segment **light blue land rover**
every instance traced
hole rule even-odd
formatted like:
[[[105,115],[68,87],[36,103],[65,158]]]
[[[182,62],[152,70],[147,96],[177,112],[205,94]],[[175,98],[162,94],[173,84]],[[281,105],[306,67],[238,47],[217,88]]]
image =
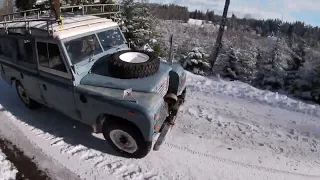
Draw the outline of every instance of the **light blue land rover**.
[[[32,11],[38,14],[33,18],[14,18],[19,13],[4,15],[5,21],[0,22],[0,70],[2,78],[9,84],[15,84],[18,94],[25,106],[31,109],[35,109],[43,105],[53,108],[76,120],[92,126],[95,133],[102,133],[107,141],[118,151],[123,155],[135,158],[142,158],[150,152],[155,136],[160,133],[153,149],[158,150],[171,126],[173,126],[180,105],[184,102],[186,91],[185,83],[186,79],[186,74],[183,68],[178,64],[162,62],[151,53],[142,51],[133,51],[128,48],[126,41],[117,24],[111,20],[89,15],[69,15],[64,16],[63,26],[59,25],[54,19],[40,15],[40,11]]]

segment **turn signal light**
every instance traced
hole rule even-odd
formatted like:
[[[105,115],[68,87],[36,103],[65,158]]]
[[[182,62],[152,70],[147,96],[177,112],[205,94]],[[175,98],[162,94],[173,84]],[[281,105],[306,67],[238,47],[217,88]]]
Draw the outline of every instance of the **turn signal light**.
[[[158,129],[158,125],[156,123],[154,126],[154,130],[157,130]]]
[[[135,112],[131,111],[129,113],[130,116],[135,116]]]

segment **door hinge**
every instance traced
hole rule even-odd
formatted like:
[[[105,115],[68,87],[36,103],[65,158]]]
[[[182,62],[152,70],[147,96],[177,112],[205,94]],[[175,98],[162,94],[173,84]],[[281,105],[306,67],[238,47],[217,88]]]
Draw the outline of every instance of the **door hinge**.
[[[80,110],[76,110],[76,113],[79,119],[81,119],[81,114]]]
[[[5,71],[3,66],[1,64],[1,71],[4,75],[5,73]]]

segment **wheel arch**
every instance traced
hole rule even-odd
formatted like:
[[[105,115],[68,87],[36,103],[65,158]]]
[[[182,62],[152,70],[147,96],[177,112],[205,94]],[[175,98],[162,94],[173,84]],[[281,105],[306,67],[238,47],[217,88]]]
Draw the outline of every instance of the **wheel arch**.
[[[95,133],[101,133],[103,125],[105,125],[109,123],[119,123],[128,125],[133,126],[139,130],[139,131],[146,141],[150,141],[150,131],[142,131],[142,129],[135,123],[134,122],[121,117],[110,114],[105,113],[101,113],[96,119],[96,120],[95,124],[93,128]]]

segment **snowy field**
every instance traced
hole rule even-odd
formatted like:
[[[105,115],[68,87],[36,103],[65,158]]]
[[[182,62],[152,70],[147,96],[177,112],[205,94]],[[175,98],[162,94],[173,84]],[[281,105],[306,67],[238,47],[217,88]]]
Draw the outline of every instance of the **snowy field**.
[[[4,124],[13,125],[33,144],[54,161],[83,179],[130,180],[204,180],[209,179],[238,180],[262,180],[266,179],[279,180],[299,180],[320,179],[320,107],[293,100],[284,95],[260,90],[240,82],[230,82],[215,78],[210,79],[188,73],[188,85],[187,102],[182,108],[175,127],[173,128],[164,144],[158,152],[153,151],[143,159],[127,159],[116,156],[114,152],[104,140],[101,135],[92,134],[90,128],[66,117],[52,110],[45,108],[35,111],[27,110],[20,101],[14,88],[7,85],[0,79],[0,117],[1,121],[0,132],[6,132]],[[61,175],[58,179],[64,179]]]
[[[2,153],[0,149],[0,180],[10,180],[15,179],[17,171],[17,170],[11,162],[7,160],[5,154]]]

